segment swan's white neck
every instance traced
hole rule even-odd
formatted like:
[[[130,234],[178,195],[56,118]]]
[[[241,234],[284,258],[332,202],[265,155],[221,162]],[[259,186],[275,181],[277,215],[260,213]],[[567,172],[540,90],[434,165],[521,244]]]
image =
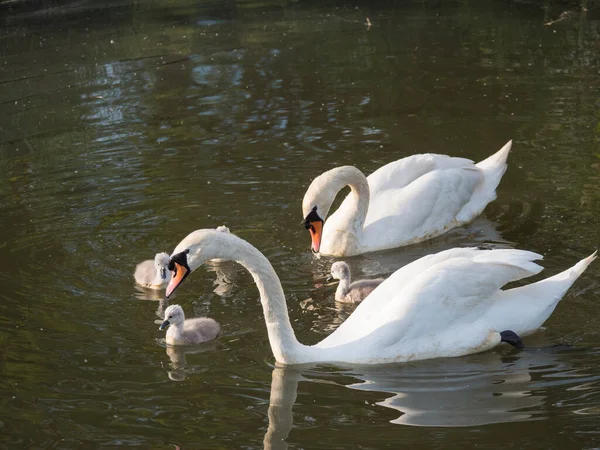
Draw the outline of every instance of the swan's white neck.
[[[315,179],[307,191],[303,203],[303,209],[306,215],[314,205],[318,207],[317,212],[325,221],[321,246],[321,253],[335,255],[355,254],[360,252],[360,244],[362,240],[364,225],[370,201],[370,191],[367,179],[359,170],[351,166],[341,166],[324,173]],[[337,194],[344,186],[349,186],[351,191],[337,211],[326,220],[327,214]]]
[[[258,253],[261,258],[247,257],[236,260],[241,264],[251,273],[259,291],[270,344],[276,360],[285,363],[294,359],[294,354],[298,352],[302,346],[297,340],[289,319],[285,297],[279,280],[271,265],[265,257]]]
[[[289,319],[286,301],[280,282],[273,268],[267,259],[254,247],[234,235],[217,232],[217,234],[211,233],[211,239],[204,245],[199,243],[198,248],[192,247],[189,256],[188,264],[192,271],[208,259],[220,258],[237,261],[249,271],[253,278],[259,291],[270,343],[274,355],[277,361],[286,364],[291,364],[299,362],[310,348],[299,343],[296,338]]]
[[[334,192],[331,203],[338,192],[346,186],[350,187],[351,191],[344,203],[349,203],[345,208],[345,217],[355,233],[362,232],[369,205],[370,197],[370,192],[368,182],[366,178],[362,172],[353,166],[343,166],[331,170],[329,179],[330,189]]]

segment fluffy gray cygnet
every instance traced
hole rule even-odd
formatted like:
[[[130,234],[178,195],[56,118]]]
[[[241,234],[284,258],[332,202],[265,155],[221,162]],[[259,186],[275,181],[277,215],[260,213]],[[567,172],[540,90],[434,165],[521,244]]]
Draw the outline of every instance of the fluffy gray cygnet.
[[[134,276],[136,283],[144,287],[155,289],[161,289],[166,287],[170,278],[171,273],[168,268],[170,258],[167,253],[157,253],[154,260],[146,260],[136,266]]]
[[[357,304],[361,302],[378,286],[384,281],[383,279],[361,280],[351,283],[351,278],[349,266],[344,261],[338,261],[331,266],[330,273],[333,278],[340,280],[338,287],[335,294],[335,301],[346,303],[352,303]]]
[[[170,306],[165,310],[164,317],[164,321],[158,330],[162,330],[168,327],[165,340],[168,345],[190,345],[203,343],[214,339],[220,334],[220,325],[213,319],[204,317],[188,319],[186,321],[182,307],[175,304]]]

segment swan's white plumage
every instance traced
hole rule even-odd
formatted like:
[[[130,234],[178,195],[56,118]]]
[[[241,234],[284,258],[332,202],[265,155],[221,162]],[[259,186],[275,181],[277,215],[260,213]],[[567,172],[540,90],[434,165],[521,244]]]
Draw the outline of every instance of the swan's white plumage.
[[[485,311],[494,301],[494,296],[504,284],[539,273],[543,268],[531,261],[543,258],[536,253],[518,250],[480,250],[473,248],[457,248],[426,256],[399,269],[370,294],[357,308],[353,314],[331,335],[317,345],[326,347],[366,337],[383,325],[393,322],[407,340],[412,335],[422,336],[430,330],[447,329],[458,320],[463,322],[464,334],[468,333],[468,323],[485,315]],[[489,328],[499,332],[512,327],[496,329],[490,321]]]
[[[216,227],[216,230],[220,232],[229,233],[230,233],[230,229],[226,226],[225,225],[221,225],[221,226]],[[219,258],[217,258],[212,260],[213,263],[222,263],[226,261],[226,260]]]
[[[513,141],[509,141],[501,150],[477,164],[467,159],[434,154],[413,155],[385,165],[366,177],[357,169],[350,166],[339,167],[324,173],[313,180],[303,199],[303,213],[305,218],[315,205],[318,213],[325,222],[322,235],[320,253],[327,255],[345,256],[386,249],[416,243],[436,236],[472,220],[481,213],[487,204],[496,198],[495,190],[506,170],[506,160]],[[333,214],[326,217],[337,193],[344,185],[350,185],[352,191]]]
[[[550,315],[565,292],[595,258],[595,254],[581,261],[572,268],[552,277],[523,287],[502,291],[501,287],[506,283],[539,273],[543,268],[532,261],[542,258],[536,253],[512,249],[484,250],[473,248],[457,248],[424,257],[398,270],[370,294],[338,329],[316,345],[308,346],[299,343],[291,326],[281,284],[268,260],[250,244],[233,235],[207,230],[199,230],[192,233],[176,247],[174,254],[188,250],[188,263],[192,271],[206,261],[218,257],[236,260],[250,271],[258,287],[272,350],[277,360],[285,365],[318,362],[383,363],[456,356],[488,350],[500,342],[500,332],[509,329],[519,334],[526,334],[538,328]]]

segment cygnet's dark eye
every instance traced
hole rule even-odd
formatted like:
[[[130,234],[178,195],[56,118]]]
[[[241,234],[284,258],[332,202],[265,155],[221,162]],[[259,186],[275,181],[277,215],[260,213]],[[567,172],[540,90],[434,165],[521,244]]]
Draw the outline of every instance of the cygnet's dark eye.
[[[172,319],[173,316],[171,314],[168,318],[168,319]]]

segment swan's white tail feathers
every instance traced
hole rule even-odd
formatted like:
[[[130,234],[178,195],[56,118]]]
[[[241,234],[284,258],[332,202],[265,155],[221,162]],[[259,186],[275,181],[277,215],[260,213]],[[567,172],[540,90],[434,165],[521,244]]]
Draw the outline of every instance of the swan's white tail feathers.
[[[551,277],[545,279],[533,284],[519,288],[525,290],[528,288],[535,292],[537,297],[541,299],[554,299],[555,304],[559,301],[573,284],[584,272],[591,263],[596,257],[597,252],[594,252],[592,255],[580,261],[572,267]]]
[[[570,269],[571,272],[575,275],[575,279],[579,277],[596,258],[597,256],[598,251],[596,250],[595,252],[586,258],[577,263],[577,264]]]
[[[570,288],[596,257],[596,251],[595,253],[580,261],[572,267],[551,277],[523,286],[503,291],[500,297],[505,300],[512,299],[514,307],[520,310],[522,314],[521,319],[530,315],[530,319],[523,319],[521,324],[517,326],[514,322],[516,317],[511,316],[509,320],[503,323],[503,326],[510,323],[511,329],[515,329],[520,330],[520,334],[527,334],[539,328],[547,319],[552,313],[554,309]]]
[[[457,216],[458,223],[465,223],[471,221],[475,216],[479,215],[488,203],[496,199],[496,190],[503,176],[507,169],[507,158],[512,146],[512,139],[499,150],[499,151],[480,162],[475,165],[478,169],[482,171],[482,178],[480,183],[474,192],[469,202],[460,212]]]
[[[499,151],[482,161],[476,164],[477,167],[484,171],[501,169],[503,174],[506,169],[507,159],[512,146],[512,140],[509,140]]]

